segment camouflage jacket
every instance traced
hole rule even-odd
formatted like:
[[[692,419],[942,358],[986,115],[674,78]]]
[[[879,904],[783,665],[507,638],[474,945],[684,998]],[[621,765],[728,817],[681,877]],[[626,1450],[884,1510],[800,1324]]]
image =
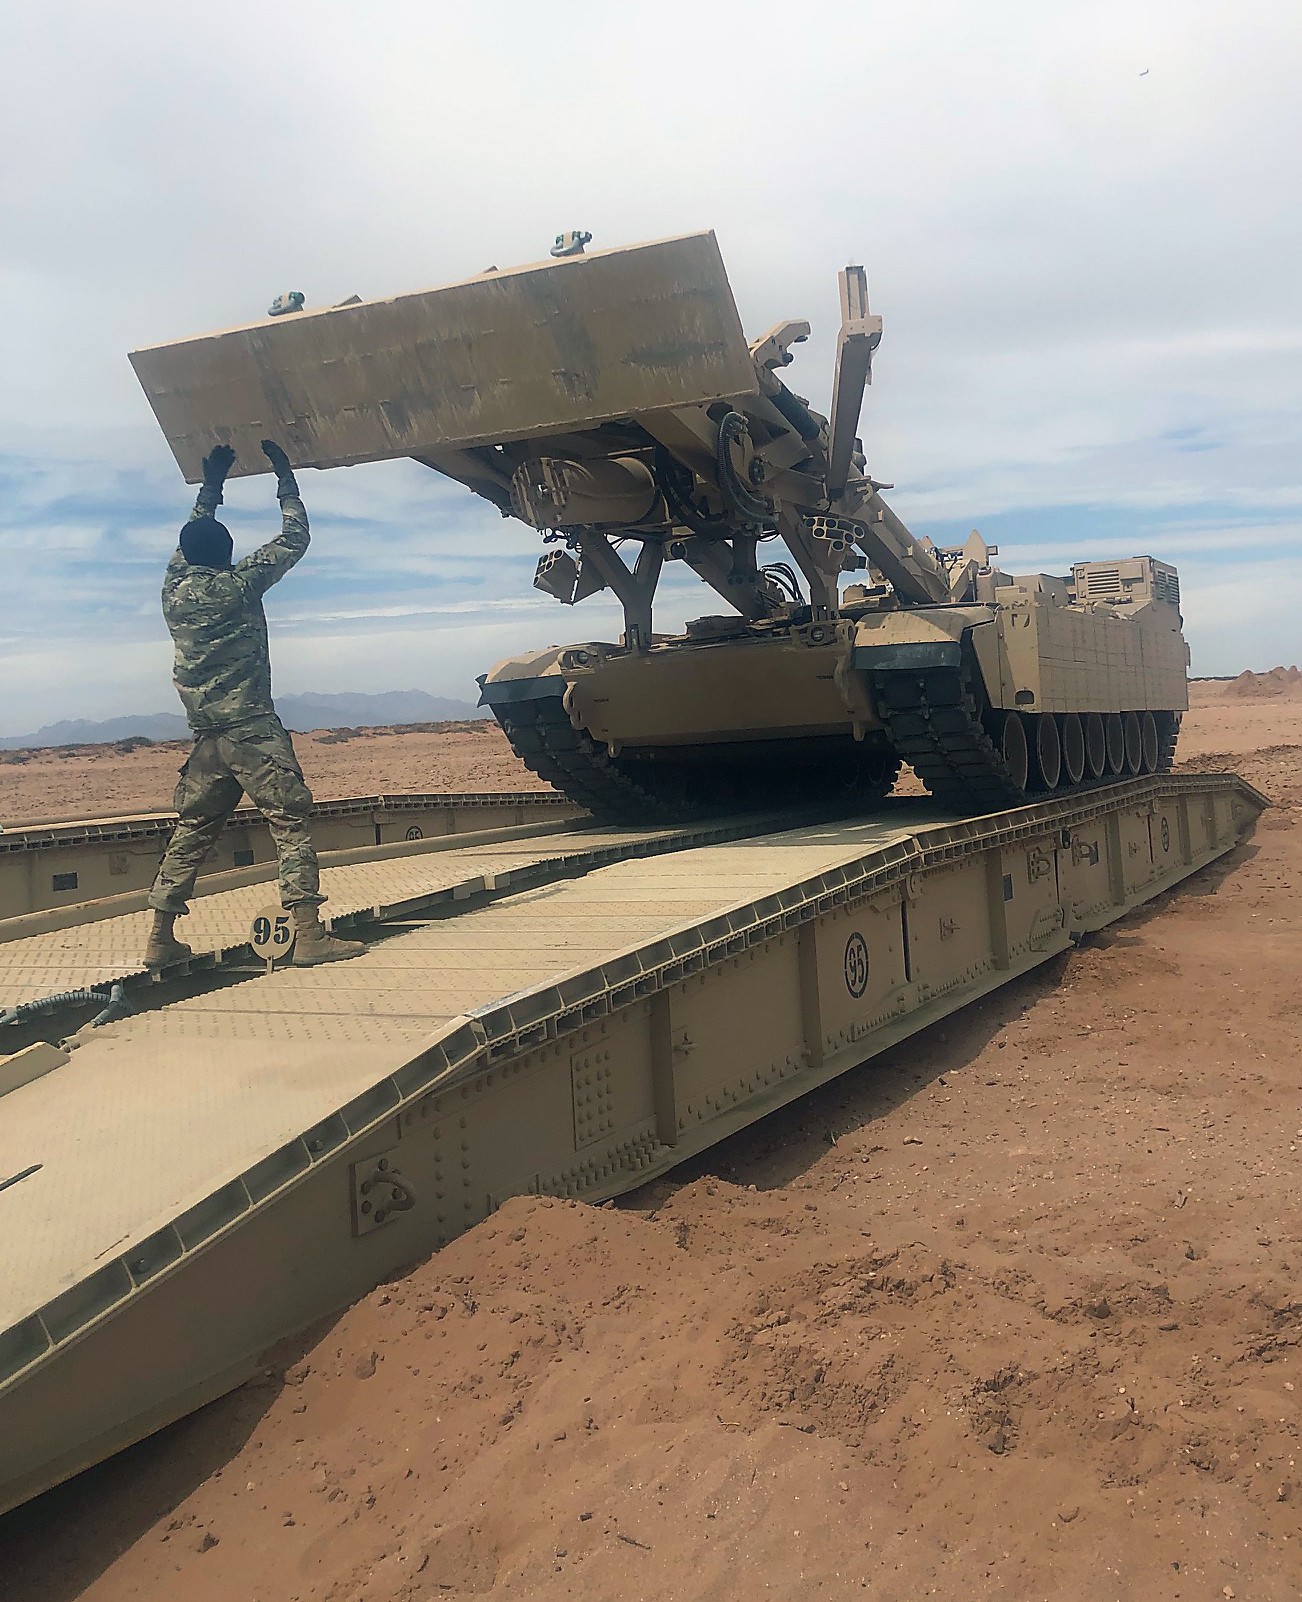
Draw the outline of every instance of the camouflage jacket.
[[[282,501],[282,534],[225,570],[189,564],[179,547],[168,564],[162,591],[163,614],[175,646],[174,681],[192,731],[226,730],[274,712],[267,627],[261,596],[304,556],[310,540],[308,519],[302,500],[288,495]],[[222,498],[220,489],[201,488],[191,519],[213,515]]]

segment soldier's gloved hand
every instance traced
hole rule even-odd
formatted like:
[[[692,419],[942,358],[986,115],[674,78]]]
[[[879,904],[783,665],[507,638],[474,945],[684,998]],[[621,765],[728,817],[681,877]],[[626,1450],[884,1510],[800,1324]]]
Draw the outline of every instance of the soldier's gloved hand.
[[[277,495],[281,500],[287,496],[297,496],[299,492],[296,480],[287,454],[274,440],[262,439],[261,447],[277,476]]]
[[[203,482],[206,486],[220,490],[235,460],[235,451],[231,446],[223,444],[214,447],[202,460]]]

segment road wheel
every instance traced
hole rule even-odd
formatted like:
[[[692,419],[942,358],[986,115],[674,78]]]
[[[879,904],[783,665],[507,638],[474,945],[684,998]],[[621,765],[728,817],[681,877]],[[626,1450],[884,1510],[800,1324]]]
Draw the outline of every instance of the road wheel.
[[[1125,770],[1125,735],[1122,717],[1119,713],[1106,714],[1105,723],[1106,747],[1108,772],[1112,775],[1122,775]]]
[[[1063,765],[1067,783],[1074,786],[1080,783],[1084,777],[1086,762],[1085,736],[1081,718],[1078,714],[1070,713],[1061,717],[1059,730]]]
[[[1143,739],[1139,716],[1134,711],[1123,714],[1123,721],[1125,756],[1125,770],[1128,775],[1137,776],[1143,769]]]
[[[1057,787],[1062,773],[1062,749],[1057,720],[1053,714],[1041,713],[1036,720],[1035,733],[1035,748],[1036,788],[1051,792]]]
[[[1085,720],[1085,738],[1087,766],[1090,777],[1096,780],[1102,778],[1108,769],[1107,744],[1103,717],[1096,712],[1088,714]]]
[[[1016,711],[1010,711],[1005,714],[1001,734],[1001,751],[1013,783],[1024,792],[1029,782],[1029,752],[1024,721]]]
[[[1154,714],[1150,711],[1145,711],[1140,719],[1143,769],[1145,773],[1157,772],[1160,754],[1158,729]]]

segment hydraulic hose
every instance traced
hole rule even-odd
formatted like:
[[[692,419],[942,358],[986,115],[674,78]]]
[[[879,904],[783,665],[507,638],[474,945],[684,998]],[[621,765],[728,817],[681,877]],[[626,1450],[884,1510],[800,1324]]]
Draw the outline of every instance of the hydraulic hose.
[[[735,514],[749,524],[763,526],[772,523],[773,509],[769,502],[755,493],[749,484],[744,483],[737,473],[731,457],[731,447],[750,434],[746,418],[738,412],[730,411],[722,419],[719,426],[716,460],[719,483],[726,503]]]
[[[27,1001],[0,1013],[0,1025],[15,1025],[66,1010],[71,1007],[97,1005],[102,1009],[91,1021],[92,1027],[97,1027],[129,1014],[130,1008],[125,998],[122,984],[115,981],[107,992],[89,987],[60,992]]]

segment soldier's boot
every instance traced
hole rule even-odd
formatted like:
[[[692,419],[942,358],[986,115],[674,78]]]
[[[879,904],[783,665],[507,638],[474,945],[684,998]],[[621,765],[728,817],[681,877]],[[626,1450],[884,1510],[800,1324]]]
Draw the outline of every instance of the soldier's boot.
[[[174,923],[178,914],[155,910],[144,959],[145,966],[150,969],[159,968],[184,960],[192,956],[192,948],[175,938]]]
[[[334,936],[322,924],[317,905],[308,903],[294,906],[292,912],[296,928],[296,936],[292,962],[295,966],[308,966],[354,958],[362,954],[366,948],[362,942],[344,940]]]

